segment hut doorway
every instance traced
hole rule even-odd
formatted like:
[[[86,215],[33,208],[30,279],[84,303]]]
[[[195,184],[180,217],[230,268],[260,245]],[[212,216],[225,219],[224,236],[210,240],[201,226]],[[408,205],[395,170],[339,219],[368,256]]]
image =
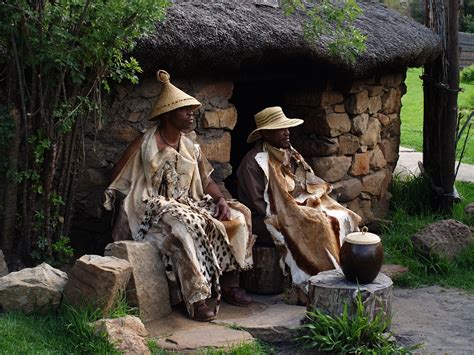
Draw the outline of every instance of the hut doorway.
[[[274,106],[282,106],[284,102],[284,94],[285,90],[284,86],[289,84],[280,79],[263,79],[259,80],[238,80],[234,82],[234,89],[232,98],[230,100],[237,109],[238,119],[233,131],[232,135],[231,158],[230,163],[232,167],[232,173],[226,180],[226,186],[232,196],[237,197],[237,190],[236,171],[243,157],[254,145],[247,143],[247,137],[255,128],[254,114],[267,107]]]

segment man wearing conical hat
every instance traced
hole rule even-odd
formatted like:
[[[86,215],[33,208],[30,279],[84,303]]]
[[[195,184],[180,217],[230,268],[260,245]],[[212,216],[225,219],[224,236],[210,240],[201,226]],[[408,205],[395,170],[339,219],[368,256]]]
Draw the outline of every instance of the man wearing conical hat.
[[[335,261],[338,261],[341,243],[346,234],[357,229],[361,219],[357,214],[342,206],[328,196],[332,186],[315,175],[302,156],[291,146],[289,128],[302,124],[304,120],[286,117],[281,107],[269,107],[255,114],[256,129],[252,131],[248,137],[247,142],[256,144],[244,157],[237,171],[239,200],[249,207],[252,212],[253,232],[258,235],[257,244],[262,236],[264,244],[266,235],[275,243],[280,251],[284,250],[282,257],[290,269],[293,283],[306,293],[307,289],[307,279],[318,272],[333,269]]]
[[[191,318],[201,321],[209,321],[216,317],[221,294],[220,280],[222,279],[222,294],[225,300],[235,305],[246,306],[252,301],[236,284],[235,277],[236,271],[251,267],[251,254],[250,211],[238,202],[227,202],[218,186],[211,178],[212,167],[199,148],[184,132],[189,131],[194,121],[194,111],[201,106],[200,102],[171,84],[169,74],[161,70],[156,74],[163,87],[149,119],[158,123],[146,131],[129,146],[115,167],[111,184],[106,191],[105,208],[112,209],[117,191],[125,196],[113,233],[114,240],[131,239],[137,241],[148,240],[157,244],[161,251],[170,285],[178,285],[180,297],[185,303]],[[214,311],[205,303],[214,293],[216,297]]]

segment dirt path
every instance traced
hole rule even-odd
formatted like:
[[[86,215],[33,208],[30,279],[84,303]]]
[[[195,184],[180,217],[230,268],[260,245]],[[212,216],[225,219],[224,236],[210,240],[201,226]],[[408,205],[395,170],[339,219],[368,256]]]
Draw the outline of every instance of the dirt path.
[[[424,343],[424,347],[420,352],[431,354],[447,353],[452,354],[474,354],[474,294],[469,294],[463,291],[455,289],[447,289],[436,286],[415,289],[395,288],[394,293],[392,330],[400,342],[406,345]]]

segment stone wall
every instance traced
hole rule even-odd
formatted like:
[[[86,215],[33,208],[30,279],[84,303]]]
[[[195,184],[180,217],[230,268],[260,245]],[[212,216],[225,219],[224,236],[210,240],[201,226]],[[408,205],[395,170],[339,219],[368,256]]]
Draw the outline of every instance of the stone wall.
[[[387,209],[390,198],[388,188],[392,178],[392,173],[397,162],[400,137],[400,119],[401,97],[405,92],[404,73],[395,73],[353,82],[341,89],[336,89],[336,84],[329,82],[324,90],[315,92],[310,89],[289,92],[286,96],[287,111],[290,116],[304,119],[304,124],[295,132],[294,145],[306,158],[318,176],[333,184],[333,197],[352,210],[363,216],[366,222],[383,217]]]
[[[329,82],[324,90],[303,89],[287,92],[282,106],[289,117],[301,117],[305,122],[293,132],[293,143],[313,167],[317,175],[334,184],[334,197],[343,204],[365,217],[366,221],[382,217],[387,207],[390,196],[388,188],[398,156],[400,129],[400,110],[401,96],[405,93],[404,72],[343,84],[344,89],[337,89],[334,83]],[[161,89],[161,85],[153,78],[146,78],[137,87],[117,85],[109,98],[107,114],[100,130],[90,129],[85,138],[86,165],[78,189],[74,222],[73,245],[81,250],[102,252],[105,245],[111,239],[104,239],[104,235],[110,236],[111,214],[104,211],[102,207],[103,192],[108,184],[111,171],[125,149],[144,129],[152,124],[146,119]],[[219,184],[232,173],[230,159],[232,132],[238,120],[238,111],[230,102],[234,88],[233,82],[229,80],[201,80],[183,81],[172,78],[174,84],[197,98],[203,104],[196,119],[195,132],[191,132],[214,167],[213,177]],[[246,137],[237,137],[243,142]]]

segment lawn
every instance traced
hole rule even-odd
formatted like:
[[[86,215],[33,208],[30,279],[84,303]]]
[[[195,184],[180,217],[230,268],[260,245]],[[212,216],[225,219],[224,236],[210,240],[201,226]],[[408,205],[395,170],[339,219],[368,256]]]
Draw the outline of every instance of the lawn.
[[[422,69],[418,68],[408,69],[406,81],[407,92],[402,98],[401,121],[401,145],[405,147],[413,148],[418,151],[422,151],[423,141],[423,90],[421,78],[419,78],[422,73]],[[474,110],[474,84],[461,83],[461,87],[465,90],[459,93],[458,103],[460,111],[464,113],[464,120],[471,111]],[[467,143],[466,150],[462,161],[465,163],[474,164],[474,129],[471,129],[470,137]],[[462,146],[463,139],[462,138],[457,151],[459,151]]]

